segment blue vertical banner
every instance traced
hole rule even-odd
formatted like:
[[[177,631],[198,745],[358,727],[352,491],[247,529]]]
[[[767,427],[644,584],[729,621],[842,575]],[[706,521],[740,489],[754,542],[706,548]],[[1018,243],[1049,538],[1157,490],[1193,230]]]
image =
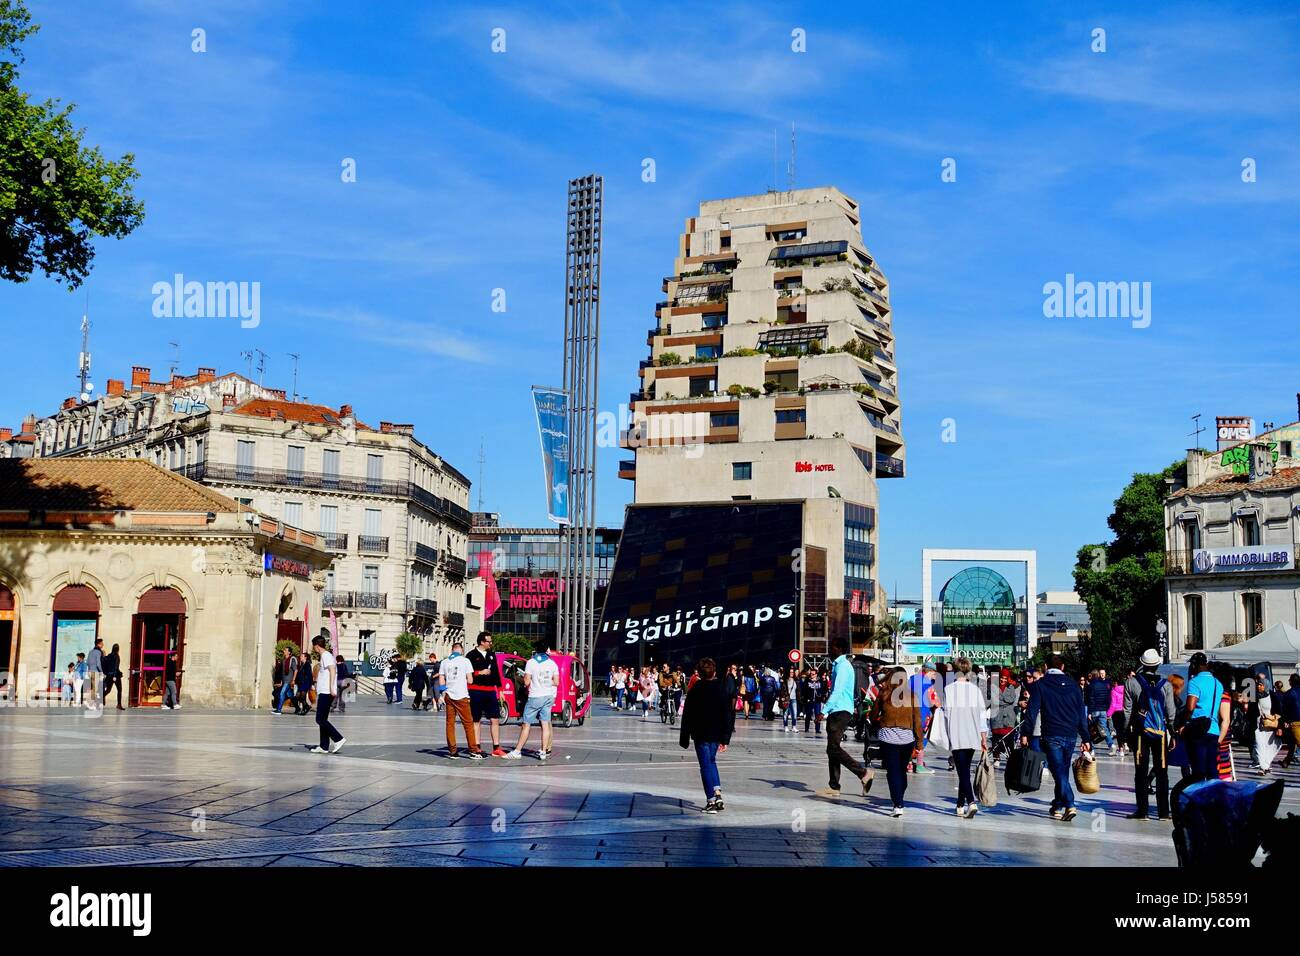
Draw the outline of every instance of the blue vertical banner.
[[[533,390],[543,459],[544,475],[547,489],[548,513],[550,520],[560,524],[569,524],[569,449],[567,393],[563,389],[534,386]]]

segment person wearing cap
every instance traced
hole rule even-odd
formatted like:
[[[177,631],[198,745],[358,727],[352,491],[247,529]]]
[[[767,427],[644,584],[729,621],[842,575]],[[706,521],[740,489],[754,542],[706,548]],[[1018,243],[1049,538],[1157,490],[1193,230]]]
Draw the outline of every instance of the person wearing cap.
[[[1161,676],[1158,669],[1163,659],[1158,650],[1148,648],[1140,657],[1140,670],[1125,681],[1123,710],[1124,724],[1134,745],[1136,810],[1128,819],[1149,819],[1149,790],[1152,773],[1155,777],[1158,815],[1162,821],[1170,817],[1168,773],[1171,749],[1177,747],[1177,739],[1172,732],[1178,705],[1173,684]]]
[[[1015,681],[1011,669],[1003,667],[998,674],[998,691],[996,708],[990,723],[990,730],[997,741],[1013,733],[1018,721],[1018,704],[1020,696],[1020,688]]]

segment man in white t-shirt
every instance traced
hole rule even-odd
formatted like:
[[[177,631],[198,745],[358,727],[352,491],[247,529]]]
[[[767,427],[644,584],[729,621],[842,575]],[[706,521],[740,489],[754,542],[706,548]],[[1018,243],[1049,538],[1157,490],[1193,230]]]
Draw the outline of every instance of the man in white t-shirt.
[[[328,719],[336,693],[337,685],[337,667],[334,656],[328,649],[326,637],[319,636],[312,638],[312,647],[319,655],[319,663],[316,678],[317,709],[316,720],[320,730],[320,744],[311,750],[312,753],[337,753],[346,741]]]
[[[538,640],[535,645],[535,652],[526,664],[524,680],[528,693],[521,717],[520,735],[516,748],[506,755],[506,759],[520,759],[530,732],[531,723],[536,720],[541,722],[542,748],[537,754],[539,760],[546,760],[552,748],[552,731],[551,716],[559,682],[559,667],[549,655],[545,638]]]
[[[446,733],[448,758],[458,757],[455,722],[459,718],[467,737],[470,759],[481,760],[485,758],[479,748],[477,737],[477,722],[473,720],[468,685],[473,673],[473,666],[463,653],[463,645],[459,642],[453,644],[451,654],[442,664],[439,675],[446,688],[443,699],[446,706]]]

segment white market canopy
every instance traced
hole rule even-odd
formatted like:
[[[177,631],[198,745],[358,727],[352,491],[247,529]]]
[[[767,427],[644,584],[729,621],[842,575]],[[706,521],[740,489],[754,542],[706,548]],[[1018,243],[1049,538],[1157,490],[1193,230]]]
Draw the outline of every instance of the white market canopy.
[[[1212,660],[1241,664],[1253,664],[1267,661],[1272,664],[1283,665],[1288,668],[1295,668],[1300,660],[1300,629],[1285,623],[1279,622],[1256,636],[1238,644],[1213,649],[1206,652],[1208,657]]]

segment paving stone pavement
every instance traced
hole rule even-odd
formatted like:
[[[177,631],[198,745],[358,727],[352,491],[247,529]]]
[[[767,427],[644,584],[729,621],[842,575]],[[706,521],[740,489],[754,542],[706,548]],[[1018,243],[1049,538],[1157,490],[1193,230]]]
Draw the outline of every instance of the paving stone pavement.
[[[0,866],[614,866],[870,866],[1175,865],[1168,824],[1123,820],[1132,807],[1132,764],[1102,756],[1102,792],[1079,798],[1080,817],[1068,825],[1047,819],[1051,776],[1040,793],[1007,798],[968,821],[955,818],[955,781],[942,754],[930,760],[937,774],[910,777],[904,818],[888,817],[883,772],[868,799],[847,788],[838,800],[817,795],[826,782],[824,736],[783,733],[778,723],[739,720],[732,747],[719,760],[727,806],[717,817],[702,814],[703,794],[693,753],[678,748],[676,728],[612,710],[601,701],[584,727],[557,728],[551,761],[451,760],[445,756],[444,717],[363,697],[335,722],[349,740],[338,755],[311,755],[317,731],[310,717],[270,717],[266,712],[109,710],[96,720],[70,709],[0,709]],[[1300,811],[1294,770],[1282,810]],[[513,725],[501,729],[508,750],[519,732]]]

